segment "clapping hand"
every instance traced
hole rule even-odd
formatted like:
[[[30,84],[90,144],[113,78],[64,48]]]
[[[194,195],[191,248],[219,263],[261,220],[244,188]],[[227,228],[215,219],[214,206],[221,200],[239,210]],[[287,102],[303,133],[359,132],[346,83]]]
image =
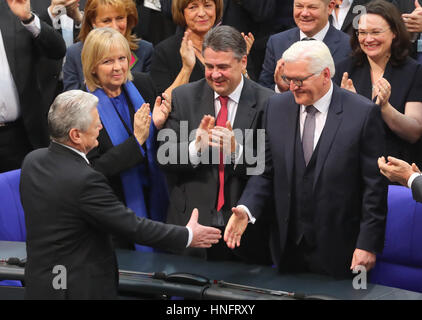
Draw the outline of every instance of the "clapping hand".
[[[386,106],[388,103],[391,93],[391,86],[388,81],[384,78],[381,78],[375,83],[374,88],[376,97],[377,95],[376,103],[382,107]]]
[[[234,133],[232,129],[230,121],[226,121],[226,127],[216,126],[210,130],[210,140],[209,145],[212,147],[218,148],[222,151],[224,156],[229,155],[235,152],[236,148],[236,141]]]
[[[344,71],[341,83],[341,88],[343,88],[352,92],[356,93],[356,90],[353,83],[353,80],[348,77],[348,73]]]
[[[152,119],[156,128],[161,129],[164,125],[171,111],[171,104],[168,98],[168,94],[163,93],[163,100],[161,97],[157,97],[155,103],[152,116]]]
[[[31,9],[30,0],[7,0],[9,7],[13,14],[17,16],[20,20],[27,20],[31,18]]]
[[[250,32],[246,35],[242,32],[241,34],[244,39],[245,39],[246,45],[246,50],[247,50],[246,54],[249,55],[251,49],[255,40],[255,39],[252,33]]]
[[[192,40],[188,39],[190,38],[191,31],[186,31],[184,34],[181,45],[180,50],[180,54],[182,59],[183,67],[187,68],[189,70],[193,70],[194,66],[195,66],[196,62],[195,50],[193,45]]]
[[[140,145],[143,145],[144,143],[147,139],[149,135],[150,125],[151,121],[150,110],[150,106],[148,103],[144,103],[135,114],[134,117],[134,135]]]
[[[290,86],[282,79],[282,77],[284,73],[284,61],[282,58],[278,60],[275,70],[274,75],[274,81],[276,84],[280,92],[284,92],[289,90]]]
[[[201,152],[209,147],[210,133],[210,129],[211,131],[214,127],[215,123],[215,118],[210,115],[205,115],[202,119],[200,124],[196,132],[196,136],[195,145],[197,151]]]

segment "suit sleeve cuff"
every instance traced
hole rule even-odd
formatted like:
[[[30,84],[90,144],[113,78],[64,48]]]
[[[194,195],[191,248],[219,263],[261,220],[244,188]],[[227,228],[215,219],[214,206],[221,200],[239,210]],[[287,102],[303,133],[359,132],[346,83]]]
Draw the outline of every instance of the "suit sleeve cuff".
[[[421,174],[416,172],[412,174],[408,180],[408,187],[411,188],[412,186],[412,182],[413,184],[414,179],[421,175]]]
[[[238,205],[237,208],[242,209],[244,209],[245,210],[247,214],[249,219],[249,223],[250,223],[254,224],[256,220],[257,219],[253,216],[252,215],[247,207],[243,205]]]

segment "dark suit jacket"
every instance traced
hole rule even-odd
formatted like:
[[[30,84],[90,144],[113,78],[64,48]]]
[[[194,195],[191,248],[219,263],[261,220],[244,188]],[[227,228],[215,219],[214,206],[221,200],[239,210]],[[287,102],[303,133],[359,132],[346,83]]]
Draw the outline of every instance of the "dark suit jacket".
[[[218,175],[218,164],[201,164],[194,166],[190,163],[181,165],[179,160],[177,164],[169,164],[162,166],[170,175],[171,184],[170,195],[170,205],[166,221],[179,225],[184,225],[189,219],[189,213],[197,207],[200,213],[199,218],[200,224],[211,225],[212,215],[216,211],[219,180]],[[187,132],[197,129],[204,115],[208,114],[215,115],[214,98],[214,92],[204,79],[178,87],[172,93],[172,111],[166,124],[166,128],[171,129],[178,135],[178,145],[176,146],[179,156],[187,157],[187,149],[183,149],[183,142],[187,147],[187,134],[179,134],[181,126],[180,121],[187,121]],[[255,137],[248,137],[248,139],[256,138],[256,131],[259,127],[266,102],[273,92],[260,86],[254,82],[245,79],[235,119],[232,125],[234,130],[240,128],[245,136],[245,129],[253,129]],[[233,164],[225,164],[225,185],[224,189],[225,203],[222,209],[224,219],[226,223],[231,215],[231,209],[237,202],[249,177],[246,173],[246,160],[239,164],[234,168]],[[247,153],[246,148],[253,149],[243,141],[244,148],[243,156]]]
[[[379,108],[367,99],[339,88],[335,85],[325,125],[318,143],[319,147],[316,161],[315,176],[313,183],[314,227],[316,235],[316,254],[320,260],[320,267],[325,273],[336,276],[350,274],[349,270],[355,248],[379,253],[383,250],[385,223],[387,208],[386,198],[387,192],[386,184],[377,167],[377,158],[383,153],[384,140],[382,122]],[[274,194],[276,220],[271,229],[271,247],[275,264],[279,266],[283,264],[283,256],[285,252],[293,199],[295,139],[299,114],[299,107],[290,91],[270,98],[265,117],[266,141],[266,169],[263,175],[251,177],[238,203],[245,205],[257,219],[271,213],[263,210],[265,203]]]
[[[259,83],[264,86],[274,90],[275,83],[274,80],[274,73],[277,62],[282,56],[285,51],[295,42],[300,41],[300,31],[298,27],[273,35],[269,39],[267,45],[266,52],[261,74],[259,78]],[[351,50],[349,40],[350,42],[349,36],[343,32],[336,29],[330,25],[329,29],[323,41],[329,48],[335,63],[342,60],[348,56]]]
[[[182,60],[180,54],[180,48],[183,36],[183,32],[181,31],[161,42],[155,47],[152,59],[150,73],[157,90],[161,95],[174,81],[182,68]],[[189,82],[196,81],[203,78],[205,70],[204,65],[196,58],[196,63],[192,72]]]
[[[415,201],[420,202],[422,203],[422,177],[420,176],[413,180],[411,187],[412,193],[412,195]]]
[[[63,77],[64,91],[75,89],[81,89],[85,87],[82,67],[81,52],[82,54],[83,42],[77,42],[67,48],[66,59],[63,68]],[[142,72],[149,72],[150,68],[151,60],[153,52],[153,48],[152,44],[144,40],[140,40],[138,44],[139,48],[134,52],[138,58],[138,60],[135,65],[131,69],[131,71]]]
[[[19,20],[10,10],[6,1],[0,1],[0,28],[10,69],[18,92],[23,120],[29,140],[34,148],[42,147],[48,145],[47,116],[49,105],[43,103],[39,80],[37,76],[37,67],[42,56],[58,60],[64,57],[66,50],[65,44],[60,34],[55,31],[49,26],[41,20],[41,32],[37,38],[34,38],[32,34],[23,26]]]
[[[405,113],[405,106],[406,102],[417,101],[422,101],[422,66],[411,58],[407,58],[403,64],[398,66],[394,66],[389,62],[386,67],[383,77],[391,84],[391,95],[389,101],[391,105],[401,113]],[[353,81],[356,91],[360,94],[370,99],[372,98],[372,86],[369,62],[366,59],[362,66],[357,66],[356,61],[352,57],[341,62],[336,65],[336,73],[332,80],[340,86],[341,80],[344,72],[348,72],[349,76]],[[385,124],[386,136],[386,155],[393,156],[406,161],[410,163],[415,162],[418,166],[422,165],[422,144],[421,140],[414,144],[409,143],[399,137]]]
[[[110,241],[110,234],[126,237],[132,242],[164,248],[183,248],[187,244],[188,232],[186,228],[166,225],[162,223],[136,217],[134,213],[118,200],[109,186],[105,177],[90,167],[82,157],[73,151],[56,143],[51,143],[50,147],[34,151],[27,156],[24,162],[21,174],[20,191],[25,217],[27,232],[27,262],[25,270],[26,298],[31,299],[108,299],[117,297],[118,278],[116,257]],[[57,264],[66,267],[67,290],[54,290],[52,285],[55,275],[51,271]]]

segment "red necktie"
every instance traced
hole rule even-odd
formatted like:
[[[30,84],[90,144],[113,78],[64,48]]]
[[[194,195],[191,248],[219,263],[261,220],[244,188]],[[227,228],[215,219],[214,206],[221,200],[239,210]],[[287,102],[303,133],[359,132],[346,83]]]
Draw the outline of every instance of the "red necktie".
[[[220,211],[222,207],[224,204],[224,170],[223,153],[221,149],[220,152],[220,160],[218,170],[219,168],[219,189],[218,194],[217,211]],[[227,110],[228,97],[219,96],[219,98],[221,106],[220,110],[217,116],[216,125],[218,126],[225,127],[226,125],[227,120],[228,116],[228,108]]]

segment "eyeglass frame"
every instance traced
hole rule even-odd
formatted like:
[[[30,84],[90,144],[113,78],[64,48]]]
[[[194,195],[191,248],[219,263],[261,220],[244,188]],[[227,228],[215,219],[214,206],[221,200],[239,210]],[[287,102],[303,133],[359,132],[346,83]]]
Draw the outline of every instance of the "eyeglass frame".
[[[291,82],[293,82],[299,89],[302,85],[303,87],[303,82],[313,76],[321,73],[322,71],[321,72],[313,73],[303,78],[299,79],[288,79],[285,75],[281,75],[282,80],[288,85],[290,86]]]
[[[391,30],[391,28],[387,28],[387,29],[380,31],[370,31],[372,32],[364,31],[360,31],[358,30],[355,32],[357,37],[359,38],[360,37],[365,38],[369,35],[373,36],[371,37],[376,37],[380,35],[388,30]],[[362,37],[361,35],[362,33]]]

